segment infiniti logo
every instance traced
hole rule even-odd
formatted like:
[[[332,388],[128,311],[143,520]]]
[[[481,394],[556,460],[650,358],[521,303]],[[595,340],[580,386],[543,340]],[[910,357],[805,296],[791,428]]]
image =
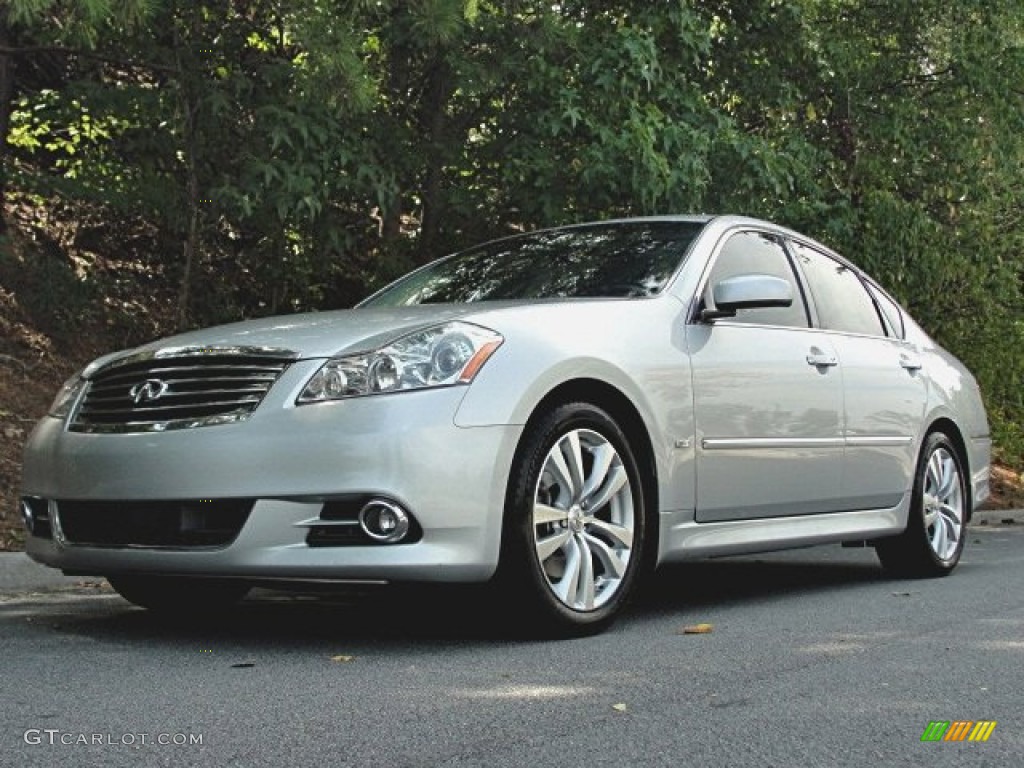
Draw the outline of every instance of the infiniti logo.
[[[162,380],[156,379],[149,379],[132,387],[129,394],[133,401],[136,405],[157,400],[167,392],[168,388],[168,384]]]

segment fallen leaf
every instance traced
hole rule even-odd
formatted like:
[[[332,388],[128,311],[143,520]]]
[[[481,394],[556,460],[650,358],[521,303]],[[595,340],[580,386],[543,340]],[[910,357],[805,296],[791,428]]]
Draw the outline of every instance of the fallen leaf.
[[[341,663],[345,663],[353,661],[356,656],[341,654],[330,656],[330,661]]]
[[[892,594],[893,596],[902,597],[908,597],[912,596],[912,592],[893,592]]]
[[[627,705],[624,703],[617,703],[612,706],[612,709],[618,712],[623,713],[627,711]]]
[[[689,625],[682,628],[681,634],[707,634],[713,632],[714,626],[710,623],[700,623],[693,625]]]
[[[255,662],[244,662],[240,663],[232,664],[232,668],[251,668],[255,666]]]

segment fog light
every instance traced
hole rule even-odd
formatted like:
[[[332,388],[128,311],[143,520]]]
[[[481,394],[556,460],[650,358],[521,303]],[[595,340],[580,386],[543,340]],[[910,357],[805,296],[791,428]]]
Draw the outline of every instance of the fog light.
[[[21,499],[20,505],[23,522],[30,535],[34,533],[35,516],[31,506],[26,499]]]
[[[396,543],[400,541],[408,534],[410,527],[410,517],[401,507],[394,503],[383,499],[374,499],[366,504],[361,510],[358,518],[361,529],[371,538],[382,543]]]

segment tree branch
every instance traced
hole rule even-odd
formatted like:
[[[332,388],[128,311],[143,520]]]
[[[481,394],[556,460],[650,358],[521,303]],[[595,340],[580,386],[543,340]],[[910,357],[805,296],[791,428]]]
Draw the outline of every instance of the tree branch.
[[[129,68],[137,68],[167,74],[176,74],[177,70],[173,66],[160,64],[152,62],[142,62],[105,55],[80,49],[57,45],[40,45],[36,46],[14,47],[0,46],[0,56],[16,57],[48,53],[69,56],[75,56],[103,63]]]

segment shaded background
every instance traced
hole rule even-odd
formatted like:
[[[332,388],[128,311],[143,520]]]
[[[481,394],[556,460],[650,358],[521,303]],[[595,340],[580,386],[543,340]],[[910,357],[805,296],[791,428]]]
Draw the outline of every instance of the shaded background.
[[[874,274],[929,331],[970,366],[983,386],[1006,479],[1024,465],[1024,85],[1024,17],[1018,0],[745,0],[741,2],[487,2],[483,0],[279,0],[188,2],[146,0],[8,0],[0,6],[0,213],[0,546],[18,546],[13,526],[21,444],[63,377],[95,355],[181,329],[255,316],[348,306],[408,268],[484,238],[545,226],[637,213],[732,212],[768,218],[816,236]]]

